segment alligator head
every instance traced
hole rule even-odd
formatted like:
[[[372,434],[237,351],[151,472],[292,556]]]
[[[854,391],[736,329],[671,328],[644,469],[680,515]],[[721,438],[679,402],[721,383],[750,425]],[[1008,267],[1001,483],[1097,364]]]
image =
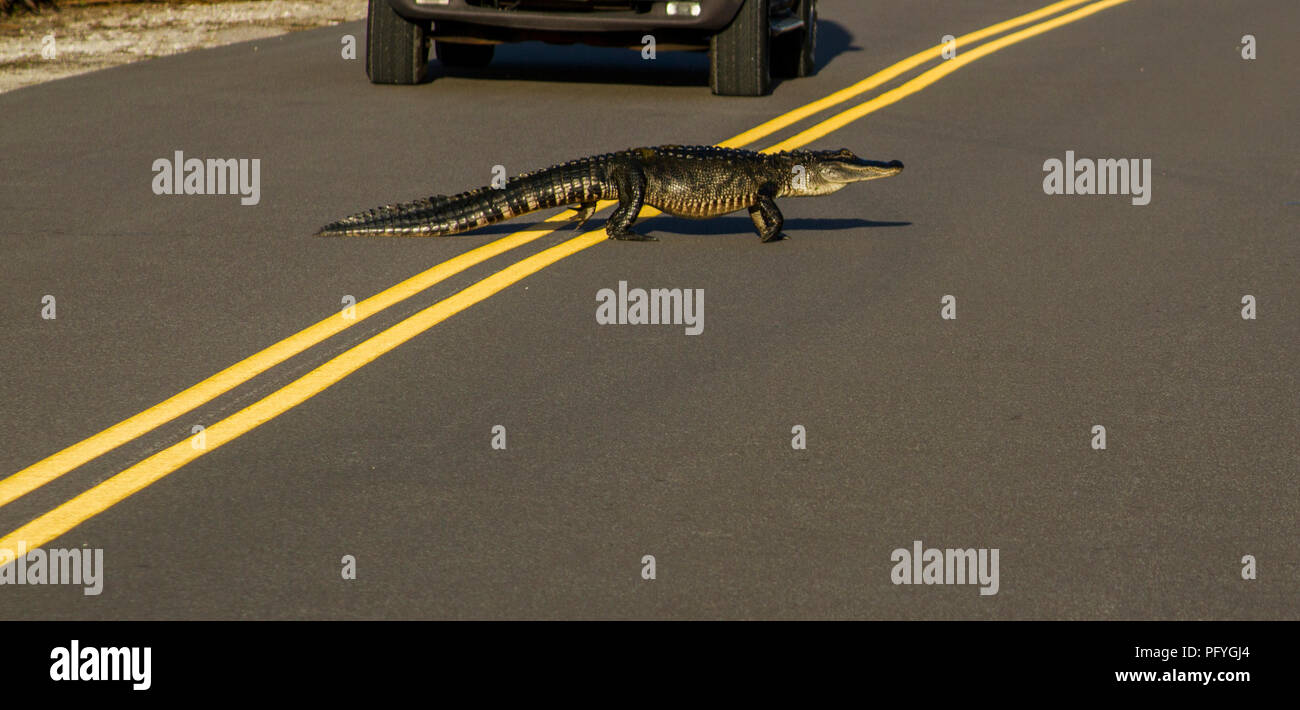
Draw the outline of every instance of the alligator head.
[[[789,163],[790,176],[782,196],[808,196],[829,194],[837,191],[851,183],[893,176],[901,172],[905,166],[898,160],[886,162],[862,159],[846,148],[836,151],[794,151],[783,155]]]

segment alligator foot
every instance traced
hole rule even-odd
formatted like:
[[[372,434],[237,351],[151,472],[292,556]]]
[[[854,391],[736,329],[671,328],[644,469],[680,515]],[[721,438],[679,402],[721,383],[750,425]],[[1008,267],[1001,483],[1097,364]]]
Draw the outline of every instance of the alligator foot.
[[[766,243],[781,240],[787,237],[781,232],[784,222],[782,214],[770,196],[761,195],[749,209],[750,215],[756,230],[762,242]]]
[[[576,231],[582,229],[585,224],[597,210],[597,202],[582,203],[574,218],[577,221],[573,228]]]

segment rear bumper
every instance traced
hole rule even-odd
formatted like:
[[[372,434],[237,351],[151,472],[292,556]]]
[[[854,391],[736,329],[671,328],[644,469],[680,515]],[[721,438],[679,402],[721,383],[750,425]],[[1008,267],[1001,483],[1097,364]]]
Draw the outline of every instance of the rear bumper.
[[[667,0],[653,0],[647,12],[628,10],[600,10],[584,12],[569,12],[549,10],[503,10],[471,5],[465,0],[448,0],[448,4],[431,4],[414,0],[388,0],[397,13],[409,19],[451,23],[463,30],[468,26],[548,33],[573,33],[682,32],[697,31],[710,34],[727,27],[745,0],[698,0],[701,10],[699,16],[667,15]],[[489,31],[485,35],[496,34]]]

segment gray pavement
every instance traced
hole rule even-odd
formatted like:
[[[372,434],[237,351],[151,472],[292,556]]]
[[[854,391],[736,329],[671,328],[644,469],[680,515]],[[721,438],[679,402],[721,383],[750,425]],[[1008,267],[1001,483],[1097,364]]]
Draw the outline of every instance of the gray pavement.
[[[1298,520],[1300,286],[1296,3],[1134,0],[999,51],[813,144],[907,164],[904,174],[816,199],[783,201],[788,241],[760,245],[744,213],[704,222],[657,218],[643,225],[660,243],[603,243],[547,268],[402,345],[298,407],[180,469],[48,545],[105,549],[104,593],[85,597],[79,587],[0,586],[0,619],[557,618],[1300,619]],[[717,142],[863,78],[930,45],[1044,6],[1047,2],[824,2],[821,71],[754,100],[710,96],[704,55],[664,53],[652,64],[627,51],[529,44],[503,48],[486,71],[447,73],[420,87],[375,87],[339,51],[341,34],[364,36],[364,22],[160,59],[0,94],[0,474],[7,475],[130,416],[337,311],[344,294],[360,299],[529,223],[526,219],[443,240],[317,240],[308,236],[323,223],[378,204],[481,186],[500,163],[512,174],[626,146]],[[0,535],[269,393],[390,324],[572,234],[561,231],[474,268],[351,328],[208,404],[0,509]],[[190,156],[260,158],[261,204],[242,207],[234,196],[154,196],[150,164],[179,150]],[[1082,157],[1150,158],[1153,200],[1043,194],[1043,163],[1070,150]],[[595,293],[622,281],[633,287],[704,289],[705,329],[597,325]],[[917,541],[938,548],[998,548],[1000,589],[891,584],[891,552]],[[1239,57],[1241,35],[1257,36],[1258,59]],[[57,320],[39,318],[43,295],[57,296]],[[357,580],[340,579],[341,556],[356,556]],[[508,449],[490,448],[492,426],[506,426]],[[791,449],[792,426],[807,427],[807,450]],[[939,317],[943,296],[956,296],[957,320]],[[642,556],[655,555],[657,579],[642,580]],[[1240,317],[1244,294],[1258,300],[1256,320]],[[1244,555],[1256,557],[1258,579],[1242,580]],[[1106,427],[1107,449],[1092,449],[1093,425]]]

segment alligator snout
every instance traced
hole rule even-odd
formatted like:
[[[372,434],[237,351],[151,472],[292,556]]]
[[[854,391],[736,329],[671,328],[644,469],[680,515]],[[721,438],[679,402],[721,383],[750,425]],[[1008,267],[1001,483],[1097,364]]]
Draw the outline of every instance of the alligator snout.
[[[889,174],[893,174],[901,171],[904,167],[903,163],[898,160],[894,160],[886,162],[882,161],[870,161],[864,161],[864,167],[868,168],[875,171],[885,172]]]
[[[852,161],[846,161],[830,164],[825,174],[828,180],[834,182],[856,182],[894,176],[903,170],[903,164],[900,160],[884,161],[860,159]]]

